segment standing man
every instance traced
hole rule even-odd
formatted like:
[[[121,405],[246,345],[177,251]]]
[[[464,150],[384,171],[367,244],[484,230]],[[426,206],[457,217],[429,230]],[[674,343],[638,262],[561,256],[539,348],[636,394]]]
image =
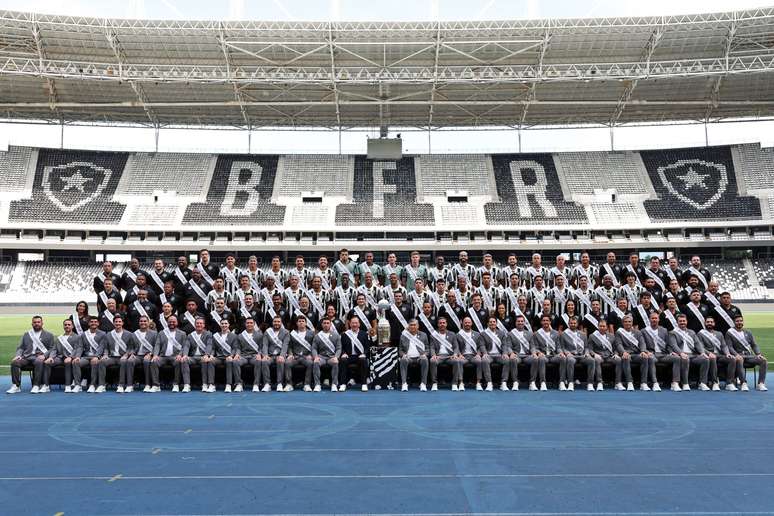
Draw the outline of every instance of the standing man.
[[[366,274],[370,273],[374,281],[374,283],[378,285],[379,280],[382,276],[382,269],[379,265],[374,263],[374,256],[373,252],[365,252],[364,261],[359,266],[359,273],[361,280],[365,278]]]
[[[412,251],[410,255],[410,263],[406,265],[403,269],[402,281],[406,288],[410,293],[414,288],[414,284],[418,278],[424,281],[423,282],[427,280],[427,268],[422,264],[420,264],[420,255],[418,251]]]
[[[121,279],[117,274],[113,273],[113,264],[109,261],[104,261],[102,265],[102,271],[96,275],[93,281],[93,291],[98,294],[104,290],[104,282],[106,279],[110,279],[113,286],[117,288],[121,286]]]
[[[341,249],[339,252],[339,260],[333,264],[333,269],[336,275],[336,281],[338,285],[341,282],[342,276],[345,272],[348,275],[350,280],[358,281],[360,272],[357,263],[350,259],[348,249]]]
[[[43,320],[41,316],[33,316],[31,323],[31,328],[22,337],[11,362],[12,387],[6,393],[11,394],[21,392],[21,368],[29,365],[33,365],[33,385],[31,393],[39,393],[43,384],[44,376],[45,360],[49,358],[54,349],[54,336],[49,332],[43,329]],[[43,392],[47,392],[44,388]]]
[[[206,248],[199,251],[199,260],[195,268],[199,273],[202,279],[211,287],[213,286],[215,278],[219,277],[220,270],[218,266],[210,261],[210,253]]]

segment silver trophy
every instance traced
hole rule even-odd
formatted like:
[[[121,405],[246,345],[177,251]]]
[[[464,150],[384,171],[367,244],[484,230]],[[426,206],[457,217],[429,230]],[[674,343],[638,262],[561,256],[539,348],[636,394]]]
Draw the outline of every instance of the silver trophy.
[[[390,324],[386,317],[386,311],[390,308],[390,304],[387,300],[383,299],[378,302],[377,307],[378,322],[377,323],[377,339],[379,344],[386,346],[390,344],[391,334]]]

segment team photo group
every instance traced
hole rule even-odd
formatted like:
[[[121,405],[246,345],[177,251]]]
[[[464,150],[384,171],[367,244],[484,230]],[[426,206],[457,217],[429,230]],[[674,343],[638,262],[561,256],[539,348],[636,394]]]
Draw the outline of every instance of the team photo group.
[[[618,390],[660,391],[663,384],[673,390],[748,391],[747,369],[756,371],[757,390],[764,392],[767,362],[745,324],[741,311],[695,255],[682,270],[677,258],[641,260],[637,251],[622,260],[610,251],[601,264],[592,264],[588,253],[582,252],[572,267],[563,253],[546,265],[536,252],[522,264],[514,253],[496,265],[491,254],[484,254],[480,266],[473,266],[463,250],[452,264],[439,255],[433,264],[422,264],[419,252],[412,252],[408,263],[399,264],[394,253],[387,254],[386,264],[375,264],[373,252],[363,253],[356,262],[343,248],[334,263],[324,254],[312,268],[299,255],[288,268],[276,255],[266,270],[254,255],[240,268],[234,254],[226,254],[224,264],[216,264],[204,249],[193,267],[183,255],[172,268],[159,258],[145,271],[136,258],[118,275],[108,260],[94,279],[95,303],[81,301],[64,321],[52,323],[33,316],[30,329],[23,335],[11,361],[12,383],[9,394],[21,392],[23,370],[31,373],[33,393],[48,393],[51,383],[63,384],[65,393],[101,393],[114,386],[118,393],[158,392],[167,387],[174,392],[190,392],[193,385],[211,393],[221,384],[225,392],[287,392],[299,387],[308,392],[399,388],[404,392],[413,384],[423,391],[442,388],[517,391],[521,382],[534,392],[557,384],[560,391],[572,391],[578,385],[589,391],[602,391],[607,383]],[[606,370],[612,382],[602,380]]]

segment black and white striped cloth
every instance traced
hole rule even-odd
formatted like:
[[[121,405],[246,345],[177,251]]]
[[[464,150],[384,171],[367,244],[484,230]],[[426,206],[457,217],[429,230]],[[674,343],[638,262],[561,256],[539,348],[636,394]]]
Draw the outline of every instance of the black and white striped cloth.
[[[398,347],[371,347],[369,354],[369,385],[386,380],[388,382],[394,381],[397,378],[395,373],[398,360]]]

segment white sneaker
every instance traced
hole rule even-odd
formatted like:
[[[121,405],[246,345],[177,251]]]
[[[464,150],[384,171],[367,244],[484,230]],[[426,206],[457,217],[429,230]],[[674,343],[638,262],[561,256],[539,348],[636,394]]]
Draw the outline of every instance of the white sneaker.
[[[426,385],[423,383],[421,383],[419,388],[421,392],[426,392],[427,390]]]
[[[500,390],[503,391],[509,391],[508,386],[506,382],[502,382],[500,386]]]
[[[180,390],[179,386],[178,384],[174,384],[172,388],[172,392],[174,393],[178,393]]]
[[[519,384],[518,380],[515,380],[513,383],[511,390],[514,391],[518,391],[519,389]]]
[[[661,388],[659,383],[654,383],[652,389],[655,392],[661,392],[662,389]]]
[[[14,384],[5,392],[8,394],[15,394],[21,392],[21,389],[17,386]]]
[[[689,391],[691,390],[689,384],[688,385],[687,383],[682,385],[682,391]]]
[[[123,387],[119,385],[116,390],[116,393],[124,393],[124,387]]]
[[[433,383],[431,387],[431,391],[437,391],[438,389],[438,387],[437,383]]]
[[[82,389],[85,388],[87,388],[88,384],[88,381],[86,379],[82,379],[80,385]]]
[[[202,384],[201,391],[205,393],[208,392],[208,387],[210,387],[206,384]]]
[[[321,386],[318,384],[314,386],[313,392],[321,392]]]
[[[303,390],[305,392],[312,392],[312,389],[310,385],[304,385]]]
[[[459,390],[460,392],[465,391],[465,387],[464,383],[460,383],[459,386]]]
[[[243,392],[243,386],[240,382],[240,384],[237,384],[234,390],[234,392]]]
[[[323,386],[325,387],[329,387],[331,382],[330,381],[330,380],[326,378],[326,379],[323,380]]]
[[[156,393],[161,392],[161,390],[160,386],[153,386],[151,389],[150,393]]]
[[[362,384],[361,387],[361,392],[367,392],[369,389],[367,384]]]
[[[725,387],[725,389],[726,391],[735,392],[739,390],[733,383],[727,383]]]
[[[677,392],[681,391],[681,389],[679,383],[676,382],[672,382],[671,386],[671,390]]]
[[[82,392],[82,387],[79,385],[75,385],[71,390],[72,393],[78,393]]]
[[[483,391],[483,387],[482,387],[481,383],[476,383],[475,389],[478,391]]]
[[[604,390],[604,386],[603,382],[598,382],[597,385],[596,390],[598,391],[602,391]]]
[[[547,385],[545,382],[541,382],[540,387],[540,391],[546,391],[548,390]]]
[[[260,387],[257,383],[255,384],[254,384],[252,388],[252,392],[260,392]]]
[[[378,385],[375,385],[374,389],[378,391],[382,390],[382,386],[380,384],[376,384]]]
[[[401,387],[401,391],[403,392],[407,392],[408,390],[408,385],[405,383],[403,383]]]
[[[488,382],[486,388],[484,389],[488,392],[494,391],[493,390],[493,384],[490,382]]]
[[[558,388],[559,391],[566,391],[566,388],[564,382],[560,382]]]
[[[702,383],[700,383],[699,386],[699,390],[702,391],[710,391],[710,389],[706,384]]]
[[[333,392],[339,392],[339,389],[337,384],[331,384],[330,386],[330,390]]]
[[[356,383],[354,379],[351,379],[347,382],[348,386],[354,387]]]
[[[634,386],[632,382],[629,382],[628,381],[626,390],[629,391],[633,391],[635,390]]]
[[[765,384],[761,383],[759,383],[756,388],[756,390],[763,392],[767,391],[768,390]]]
[[[347,389],[347,385],[345,384],[343,384],[339,386],[339,392],[345,392]]]
[[[214,384],[210,384],[208,387],[208,393],[215,393],[216,391],[216,387]]]
[[[224,392],[227,393],[231,393],[232,391],[232,386],[229,384],[228,383],[225,387]]]
[[[262,392],[271,392],[271,385],[268,383],[266,383],[262,389]]]
[[[183,387],[182,392],[185,393],[189,393],[191,392],[191,388],[189,384],[185,384]]]
[[[40,392],[43,393],[50,393],[50,387],[47,385],[43,385],[42,387],[41,385]]]
[[[71,393],[72,391],[70,386],[66,386],[64,390],[65,393]]]
[[[454,392],[458,392],[459,390],[458,385],[456,384],[452,384],[451,389]],[[436,387],[435,384],[434,387]]]
[[[719,391],[721,390],[720,386],[718,382],[714,382],[712,386],[712,391]]]
[[[538,389],[538,388],[535,382],[530,382],[529,386],[529,390],[532,391],[537,391]]]
[[[569,391],[574,391],[574,385],[573,383],[569,383],[567,389]]]
[[[592,383],[588,383],[590,384],[587,384],[587,391],[594,391],[595,389],[593,384]]]
[[[624,391],[625,389],[625,388],[622,383],[617,383],[615,386],[615,390],[620,391]]]
[[[747,383],[745,381],[743,384],[742,382],[741,389],[740,387],[741,392],[749,392],[749,388]]]
[[[30,391],[31,394],[37,394],[40,392],[40,388],[37,386],[33,386]]]
[[[97,387],[95,392],[98,393],[102,393],[106,392],[106,389],[104,385],[99,385],[101,386]]]
[[[151,392],[151,386],[146,384],[142,392],[149,393],[147,392]]]
[[[294,391],[294,386],[291,384],[287,384],[289,385],[285,385],[284,391],[286,392],[290,392]]]
[[[651,391],[651,389],[648,385],[647,383],[641,383],[640,386],[640,390],[643,391]]]
[[[276,387],[276,392],[284,392],[285,389],[284,388],[283,384],[279,383],[278,383]]]

